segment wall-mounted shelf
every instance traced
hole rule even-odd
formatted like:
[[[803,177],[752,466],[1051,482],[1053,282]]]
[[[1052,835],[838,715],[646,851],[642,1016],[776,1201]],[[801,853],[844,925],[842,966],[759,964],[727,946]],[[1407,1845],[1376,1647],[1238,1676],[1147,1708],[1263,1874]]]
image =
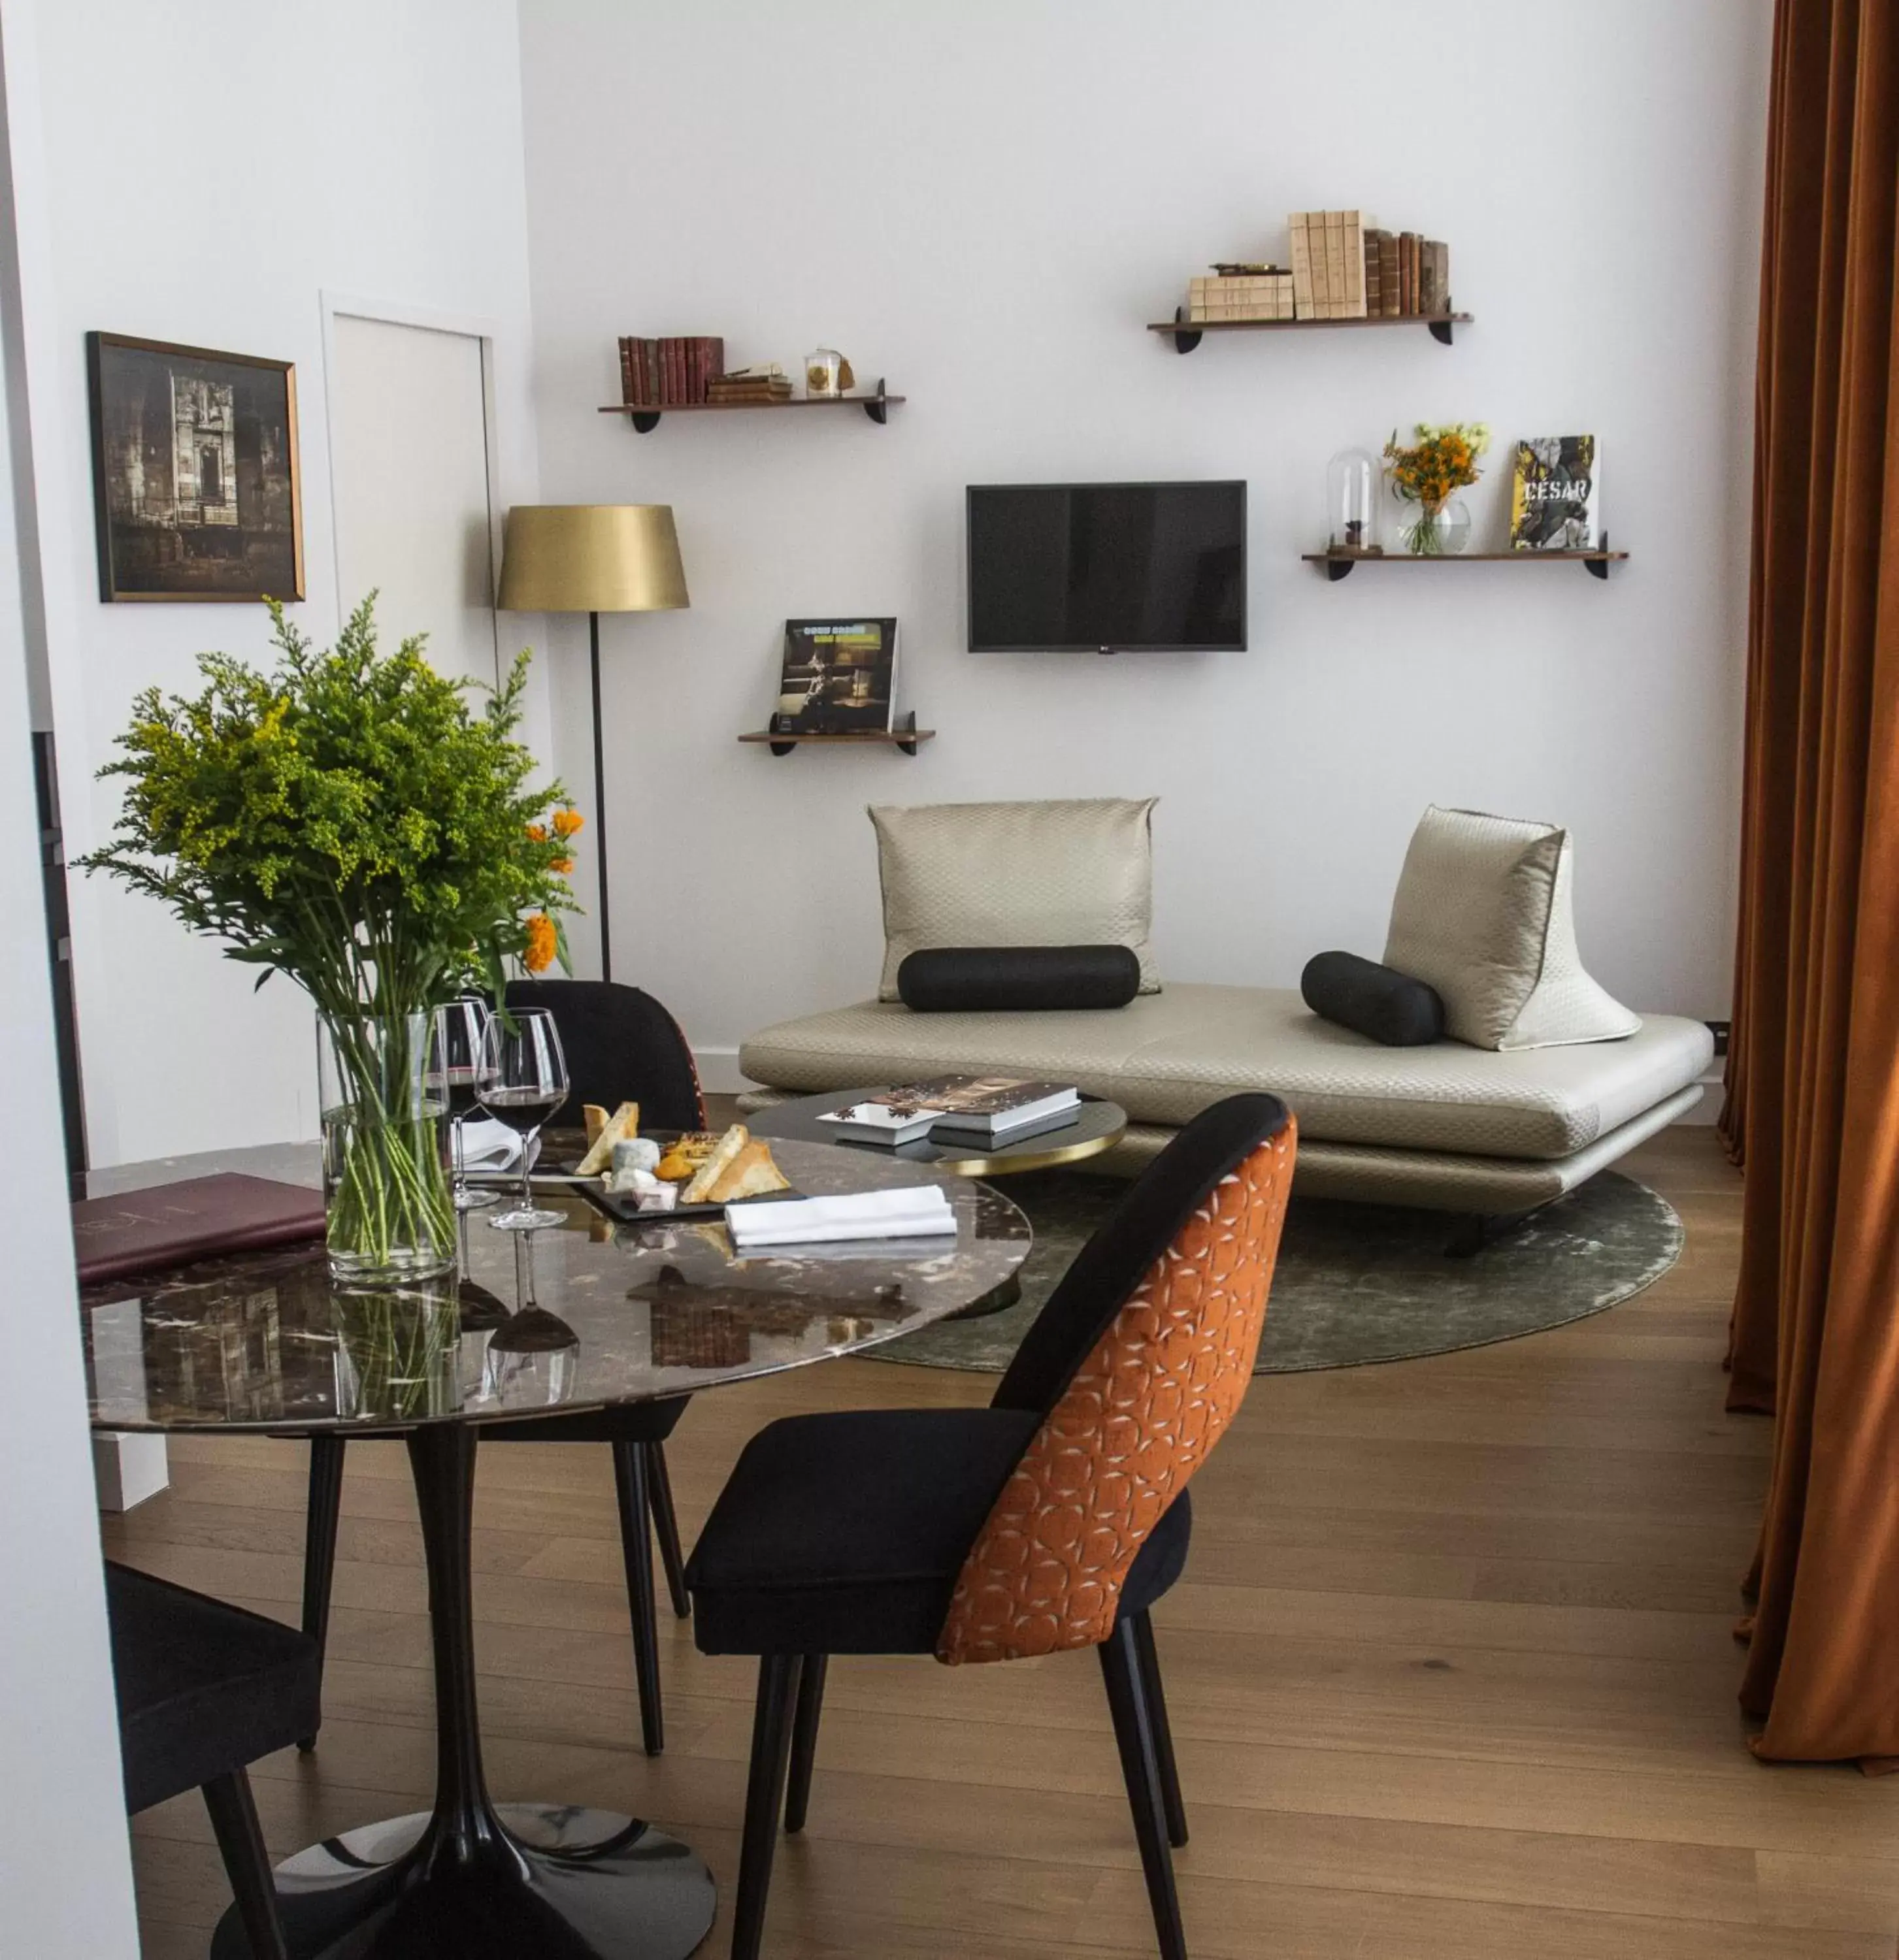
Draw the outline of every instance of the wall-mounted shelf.
[[[1177,352],[1185,355],[1199,346],[1203,332],[1266,332],[1385,328],[1424,327],[1442,345],[1452,345],[1454,326],[1469,323],[1474,317],[1470,313],[1449,311],[1428,315],[1376,316],[1345,319],[1306,318],[1289,320],[1208,320],[1189,323],[1185,307],[1177,308],[1173,322],[1149,323],[1148,331],[1172,336]]]
[[[1321,567],[1332,583],[1345,578],[1358,565],[1423,565],[1480,563],[1580,563],[1595,578],[1607,580],[1610,563],[1626,561],[1630,554],[1625,551],[1608,549],[1605,537],[1602,548],[1588,550],[1515,550],[1500,552],[1417,554],[1401,551],[1388,552],[1330,551],[1302,555],[1304,562]]]
[[[663,417],[685,414],[779,413],[783,411],[860,407],[874,424],[885,425],[888,406],[904,402],[906,396],[887,393],[881,377],[874,392],[857,392],[830,397],[795,396],[781,400],[712,402],[650,407],[623,403],[604,406],[597,412],[629,416],[635,431],[645,434],[655,429]]]
[[[773,756],[787,756],[801,743],[835,744],[878,744],[894,746],[908,756],[916,756],[919,743],[934,738],[936,730],[918,728],[913,710],[902,718],[895,727],[889,730],[866,730],[821,733],[789,732],[784,727],[785,718],[774,714],[766,730],[744,733],[736,738],[742,743],[768,745]]]

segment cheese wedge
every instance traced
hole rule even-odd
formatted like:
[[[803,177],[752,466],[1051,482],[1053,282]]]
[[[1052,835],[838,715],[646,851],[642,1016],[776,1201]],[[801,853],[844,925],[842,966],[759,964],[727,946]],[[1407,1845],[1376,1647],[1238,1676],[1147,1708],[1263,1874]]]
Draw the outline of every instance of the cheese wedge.
[[[709,1195],[708,1201],[722,1204],[789,1189],[789,1184],[774,1162],[768,1144],[760,1140],[750,1142],[736,1154]]]
[[[590,1147],[594,1144],[609,1120],[609,1112],[601,1106],[588,1103],[583,1105],[583,1118],[587,1141]]]
[[[699,1169],[683,1194],[681,1202],[687,1204],[709,1201],[709,1195],[727,1169],[750,1141],[749,1132],[742,1124],[734,1124],[723,1134],[711,1156]]]
[[[664,1148],[657,1174],[666,1181],[688,1182],[712,1154],[722,1140],[718,1136],[706,1133],[686,1133]]]
[[[595,1138],[575,1173],[581,1176],[597,1176],[610,1166],[613,1144],[637,1134],[640,1106],[636,1101],[623,1102]]]

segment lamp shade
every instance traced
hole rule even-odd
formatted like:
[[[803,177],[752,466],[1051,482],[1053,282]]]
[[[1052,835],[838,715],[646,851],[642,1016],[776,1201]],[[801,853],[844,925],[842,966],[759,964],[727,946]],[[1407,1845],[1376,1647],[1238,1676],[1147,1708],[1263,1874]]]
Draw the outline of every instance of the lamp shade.
[[[637,612],[688,608],[690,602],[671,508],[665,505],[514,506],[507,515],[499,601],[499,609],[521,612]]]

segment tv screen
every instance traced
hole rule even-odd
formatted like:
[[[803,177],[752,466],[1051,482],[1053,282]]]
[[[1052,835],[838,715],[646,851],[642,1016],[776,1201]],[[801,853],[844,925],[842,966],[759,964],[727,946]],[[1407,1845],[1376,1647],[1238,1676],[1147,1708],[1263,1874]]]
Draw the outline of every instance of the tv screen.
[[[970,486],[966,495],[970,651],[1244,650],[1247,645],[1245,484],[1242,480],[1127,484]]]

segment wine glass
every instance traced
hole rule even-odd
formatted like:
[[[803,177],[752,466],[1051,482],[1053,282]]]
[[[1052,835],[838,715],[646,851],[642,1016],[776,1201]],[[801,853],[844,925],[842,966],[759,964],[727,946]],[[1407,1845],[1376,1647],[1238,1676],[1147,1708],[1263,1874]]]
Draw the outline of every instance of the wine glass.
[[[518,1207],[498,1214],[489,1222],[499,1229],[526,1231],[560,1225],[565,1214],[534,1206],[530,1179],[530,1161],[535,1138],[545,1121],[567,1099],[569,1078],[553,1017],[546,1009],[518,1008],[491,1014],[484,1029],[476,1082],[476,1098],[487,1113],[521,1136],[521,1193]]]
[[[496,1194],[472,1188],[467,1181],[463,1125],[476,1108],[476,1077],[480,1062],[483,1033],[489,1017],[486,1001],[479,995],[465,994],[438,1008],[435,1015],[426,1080],[432,1099],[445,1103],[451,1118],[453,1173],[453,1203],[458,1214],[495,1204]]]

